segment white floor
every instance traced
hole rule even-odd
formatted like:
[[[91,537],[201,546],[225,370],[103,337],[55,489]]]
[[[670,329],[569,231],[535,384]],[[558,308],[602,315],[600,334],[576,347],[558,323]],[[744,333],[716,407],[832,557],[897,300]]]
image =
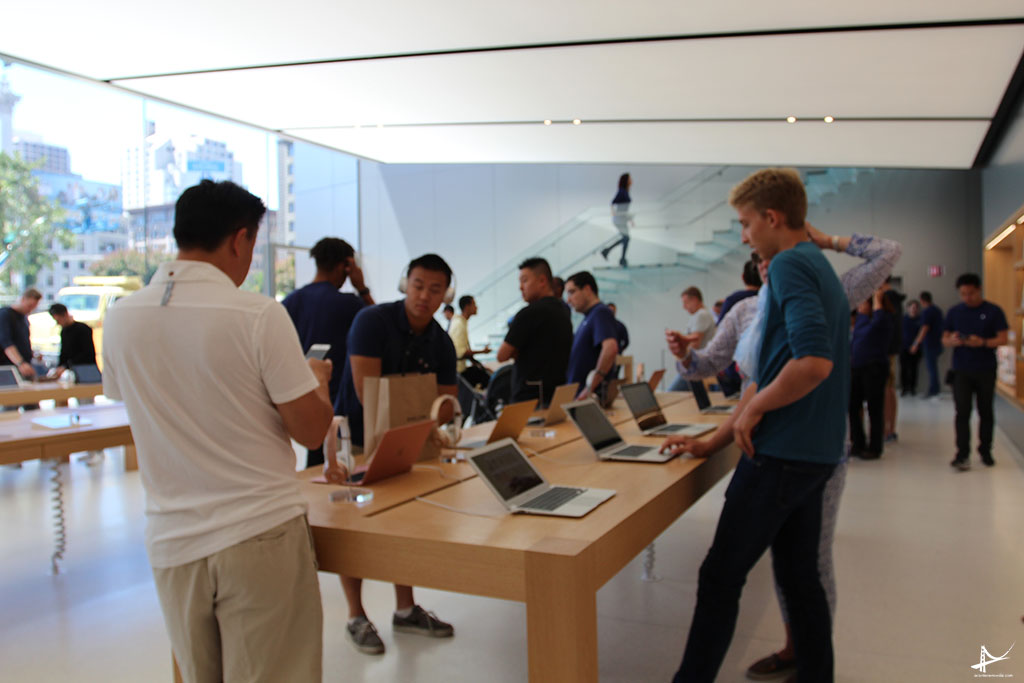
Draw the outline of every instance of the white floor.
[[[837,681],[964,681],[974,678],[982,644],[997,658],[1016,641],[1024,648],[1024,462],[997,430],[994,467],[954,473],[948,464],[953,452],[952,403],[903,400],[899,440],[879,462],[851,462],[835,546],[840,599],[836,625]],[[71,465],[67,495],[68,545],[60,576],[49,575],[52,533],[47,469],[39,463],[27,463],[22,470],[0,469],[0,681],[170,681],[169,649],[142,544],[142,495],[137,474],[123,474],[120,454],[111,450],[102,468]],[[390,631],[393,589],[375,582],[366,583],[366,604],[389,649],[382,658],[357,654],[343,639],[345,604],[336,576],[321,574],[325,611],[325,681],[514,682],[526,680],[525,610],[521,604],[427,590],[418,591],[419,602],[456,626],[456,638],[440,642]],[[600,680],[609,682],[668,681],[678,664],[692,612],[697,571],[712,537],[724,490],[724,481],[670,528],[657,542],[657,583],[642,583],[639,558],[599,591]],[[739,626],[718,680],[741,681],[746,664],[780,646],[783,633],[767,558],[754,569],[744,593]],[[1024,653],[989,666],[987,673],[1024,677]]]

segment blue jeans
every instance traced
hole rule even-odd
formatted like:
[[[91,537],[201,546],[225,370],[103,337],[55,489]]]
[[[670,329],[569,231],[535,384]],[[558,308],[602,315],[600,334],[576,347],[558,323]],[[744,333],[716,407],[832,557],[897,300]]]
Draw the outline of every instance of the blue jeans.
[[[713,543],[700,570],[696,606],[682,663],[673,683],[713,682],[733,637],[739,606],[739,598],[748,573],[768,548],[772,549],[774,574],[785,598],[798,664],[797,681],[822,683],[833,680],[833,663],[831,615],[818,564],[824,486],[836,466],[787,460],[758,455],[753,458],[742,457],[730,483]]]
[[[940,386],[938,364],[938,358],[942,351],[941,347],[935,348],[931,348],[925,344],[924,349],[925,362],[928,375],[928,387],[927,396],[934,396],[940,394]]]

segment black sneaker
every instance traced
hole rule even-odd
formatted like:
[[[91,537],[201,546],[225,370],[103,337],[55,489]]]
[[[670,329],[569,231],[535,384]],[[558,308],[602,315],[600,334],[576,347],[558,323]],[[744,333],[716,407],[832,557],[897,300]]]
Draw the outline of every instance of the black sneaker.
[[[988,467],[991,467],[995,465],[994,459],[990,455],[986,456],[982,455],[981,459],[984,465]]]
[[[961,458],[956,458],[949,464],[958,471],[962,472],[970,470],[970,465],[967,459]]]
[[[369,620],[364,617],[356,617],[347,624],[347,632],[349,640],[354,647],[359,651],[366,654],[383,654],[385,651],[385,646],[374,626]]]
[[[393,617],[393,631],[418,634],[438,638],[452,637],[454,633],[453,626],[438,619],[434,613],[423,610],[420,606],[415,605],[411,614],[407,617],[401,617],[396,613]]]

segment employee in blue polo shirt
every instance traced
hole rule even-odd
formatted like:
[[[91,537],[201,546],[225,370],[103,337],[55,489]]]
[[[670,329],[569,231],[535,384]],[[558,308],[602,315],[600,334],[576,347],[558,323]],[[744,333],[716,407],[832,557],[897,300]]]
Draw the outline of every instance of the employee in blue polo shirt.
[[[954,395],[956,410],[956,433],[957,453],[950,465],[959,471],[969,470],[970,440],[970,423],[972,399],[976,398],[979,415],[979,455],[984,465],[991,466],[995,464],[991,453],[994,424],[993,406],[997,364],[995,349],[1008,343],[1008,325],[1004,313],[1000,307],[983,299],[980,278],[975,274],[969,273],[960,276],[955,283],[962,302],[950,308],[946,315],[942,344],[953,349]]]
[[[598,286],[592,274],[585,270],[571,275],[565,284],[569,303],[575,311],[585,316],[576,331],[571,349],[568,370],[568,383],[578,383],[583,387],[577,398],[582,400],[597,392],[598,388],[605,382],[614,365],[619,349],[619,334],[613,312],[598,299]],[[588,385],[588,376],[593,370],[593,374]]]
[[[349,420],[353,444],[363,445],[363,427],[362,387],[364,378],[398,374],[436,373],[439,392],[457,395],[456,361],[454,346],[449,336],[433,317],[445,300],[453,300],[451,267],[437,254],[427,254],[412,261],[407,269],[403,288],[405,299],[364,308],[356,317],[348,336],[348,354],[342,384],[342,405]],[[383,654],[385,647],[373,624],[368,620],[361,599],[362,578],[341,576],[341,581],[349,606],[348,636],[355,649],[368,654]],[[393,629],[434,637],[452,637],[454,628],[414,603],[412,587],[396,585],[396,608],[393,618]]]
[[[920,318],[920,326],[917,336],[910,348],[911,353],[917,353],[923,348],[926,368],[929,378],[927,394],[927,398],[937,398],[940,392],[938,359],[942,352],[942,338],[943,316],[942,310],[934,303],[931,293],[927,291],[921,291],[920,298],[922,309]]]
[[[624,323],[617,318],[617,308],[615,304],[609,301],[606,305],[615,318],[615,323],[617,331],[618,349],[619,354],[623,353],[630,343],[628,330]]]
[[[292,292],[282,302],[297,330],[304,354],[315,344],[330,344],[326,359],[332,361],[332,373],[328,389],[336,414],[342,413],[340,388],[347,355],[347,337],[356,314],[366,305],[375,304],[365,284],[363,274],[355,259],[355,250],[344,239],[325,237],[318,241],[309,252],[316,264],[316,275],[311,283]],[[321,447],[307,451],[307,467],[324,464],[324,455]],[[357,293],[343,293],[338,290],[349,280]]]
[[[834,668],[830,609],[818,567],[824,486],[842,457],[850,379],[849,340],[849,304],[838,278],[819,248],[807,239],[805,224],[807,198],[798,173],[789,169],[766,169],[755,173],[732,189],[729,200],[741,223],[743,241],[752,245],[762,259],[770,260],[762,339],[754,381],[737,408],[733,431],[736,441],[744,453],[731,480],[712,545],[700,570],[696,606],[681,666],[674,682],[713,682],[727,651],[735,628],[741,591],[749,571],[770,546],[777,582],[785,598],[798,660],[798,681],[832,681]]]

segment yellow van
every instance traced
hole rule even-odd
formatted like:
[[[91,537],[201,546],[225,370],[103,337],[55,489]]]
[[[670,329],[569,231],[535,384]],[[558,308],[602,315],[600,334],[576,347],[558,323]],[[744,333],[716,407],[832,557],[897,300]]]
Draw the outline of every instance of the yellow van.
[[[73,278],[73,285],[61,288],[58,292],[55,302],[65,305],[76,321],[84,323],[92,327],[97,356],[97,363],[102,367],[101,359],[103,323],[107,310],[119,300],[142,288],[142,280],[137,276],[78,276]],[[61,329],[46,310],[41,310],[29,316],[31,344],[34,351],[41,352],[47,364],[54,364],[59,357]]]

